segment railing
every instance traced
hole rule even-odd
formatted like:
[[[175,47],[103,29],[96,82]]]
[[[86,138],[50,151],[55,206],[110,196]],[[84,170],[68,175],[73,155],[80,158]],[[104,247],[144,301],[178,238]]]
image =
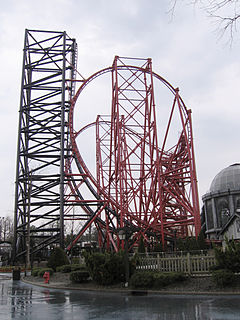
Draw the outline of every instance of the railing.
[[[182,272],[186,274],[192,275],[203,274],[208,274],[210,267],[216,264],[215,255],[191,255],[189,252],[185,255],[180,256],[162,257],[158,254],[156,257],[142,256],[139,258],[139,263],[137,267],[138,270],[150,271],[173,272]]]

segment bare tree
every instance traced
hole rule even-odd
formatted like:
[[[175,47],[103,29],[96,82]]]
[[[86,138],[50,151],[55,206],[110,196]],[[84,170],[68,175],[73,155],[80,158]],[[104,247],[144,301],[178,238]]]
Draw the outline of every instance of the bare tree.
[[[170,0],[170,4],[171,8],[170,8],[169,12],[173,15],[176,10],[177,6],[184,3],[189,5],[193,5],[197,7],[206,13],[206,15],[213,19],[214,23],[216,26],[215,28],[218,33],[219,37],[224,37],[227,33],[227,38],[230,43],[232,43],[235,34],[238,30],[238,24],[240,21],[240,0]]]
[[[0,241],[11,241],[13,236],[13,222],[11,218],[9,217],[0,217]]]

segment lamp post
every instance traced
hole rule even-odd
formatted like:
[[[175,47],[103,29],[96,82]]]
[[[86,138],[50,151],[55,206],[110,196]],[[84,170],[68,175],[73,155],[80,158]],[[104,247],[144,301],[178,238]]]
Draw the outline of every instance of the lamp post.
[[[129,262],[128,247],[128,243],[129,233],[127,228],[122,228],[124,229],[120,229],[119,234],[118,232],[119,239],[124,241],[124,257],[125,275],[125,287],[128,287],[129,279]]]

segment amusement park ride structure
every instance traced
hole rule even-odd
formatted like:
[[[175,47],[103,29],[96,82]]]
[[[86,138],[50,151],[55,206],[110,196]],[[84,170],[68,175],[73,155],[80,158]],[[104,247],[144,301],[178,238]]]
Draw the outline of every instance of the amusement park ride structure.
[[[191,111],[186,108],[179,94],[179,90],[171,86],[165,79],[153,72],[151,59],[115,57],[112,65],[95,73],[86,79],[77,80],[77,45],[75,40],[68,37],[65,32],[26,30],[24,50],[22,83],[20,109],[16,182],[14,260],[26,255],[31,255],[44,248],[57,244],[64,247],[64,229],[69,221],[80,221],[79,228],[67,250],[71,249],[92,225],[97,229],[99,246],[108,250],[118,250],[124,247],[124,240],[120,240],[119,233],[122,230],[129,235],[129,249],[137,245],[142,237],[147,244],[154,239],[161,242],[163,246],[177,238],[198,235],[201,228],[191,118]],[[76,119],[77,109],[80,105],[80,115],[88,112],[88,106],[81,107],[81,94],[97,79],[102,79],[105,74],[109,74],[111,78],[111,90],[108,115],[99,114],[89,123],[81,124],[80,129]],[[84,158],[84,148],[90,152],[89,141],[79,144],[79,138],[93,128],[95,129],[95,146],[91,158],[95,158],[94,173]],[[161,96],[163,88],[165,93]]]

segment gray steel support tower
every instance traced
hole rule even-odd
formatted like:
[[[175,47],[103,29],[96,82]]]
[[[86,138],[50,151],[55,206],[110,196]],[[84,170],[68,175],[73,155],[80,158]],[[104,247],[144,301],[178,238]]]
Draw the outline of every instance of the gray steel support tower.
[[[69,157],[68,125],[68,116],[71,98],[74,94],[74,85],[77,55],[77,46],[75,40],[68,37],[66,32],[43,31],[37,30],[26,30],[25,34],[20,105],[16,176],[15,209],[14,229],[13,262],[21,259],[29,262],[30,256],[42,249],[54,244],[64,245],[64,209],[65,205],[64,192],[66,180],[64,170],[65,160]]]

